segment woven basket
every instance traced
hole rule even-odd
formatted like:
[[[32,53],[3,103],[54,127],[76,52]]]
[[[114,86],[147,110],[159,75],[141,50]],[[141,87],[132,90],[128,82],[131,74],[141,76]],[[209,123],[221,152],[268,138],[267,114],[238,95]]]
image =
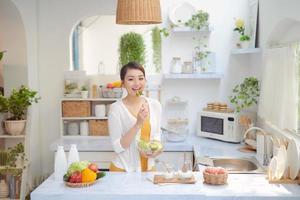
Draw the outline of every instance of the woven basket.
[[[209,184],[216,185],[220,185],[227,184],[228,172],[225,172],[225,174],[210,174],[204,171],[203,172],[204,183]]]
[[[87,117],[91,116],[91,102],[87,101],[66,101],[62,102],[62,113],[63,117]]]
[[[107,136],[109,135],[108,126],[108,121],[106,120],[89,120],[89,132],[91,136]]]
[[[92,181],[94,182],[80,183],[75,183],[65,182],[65,185],[69,187],[76,188],[88,187],[96,183],[96,181]]]

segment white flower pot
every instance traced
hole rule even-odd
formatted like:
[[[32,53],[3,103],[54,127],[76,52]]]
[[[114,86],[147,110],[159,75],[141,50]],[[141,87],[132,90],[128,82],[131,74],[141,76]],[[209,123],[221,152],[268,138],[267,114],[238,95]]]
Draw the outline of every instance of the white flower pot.
[[[26,120],[5,120],[5,129],[8,134],[13,135],[21,135],[23,132],[25,128],[26,122]]]
[[[88,91],[81,91],[81,95],[82,99],[87,99],[88,97]]]
[[[246,49],[248,49],[250,46],[250,41],[242,41],[240,42],[241,44],[241,48]]]

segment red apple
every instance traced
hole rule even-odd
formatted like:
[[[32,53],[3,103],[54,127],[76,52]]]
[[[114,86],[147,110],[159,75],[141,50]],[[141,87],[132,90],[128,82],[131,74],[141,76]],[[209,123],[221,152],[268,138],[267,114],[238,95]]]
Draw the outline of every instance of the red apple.
[[[94,163],[91,163],[88,167],[89,169],[95,172],[99,171],[98,170],[98,166]]]

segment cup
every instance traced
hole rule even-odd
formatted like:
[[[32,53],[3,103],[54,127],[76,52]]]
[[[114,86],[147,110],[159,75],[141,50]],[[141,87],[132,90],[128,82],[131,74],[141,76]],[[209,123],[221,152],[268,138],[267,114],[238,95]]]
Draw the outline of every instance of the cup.
[[[95,108],[95,116],[101,118],[101,117],[105,117],[106,113],[106,108],[104,104],[99,104],[101,105],[96,105]]]

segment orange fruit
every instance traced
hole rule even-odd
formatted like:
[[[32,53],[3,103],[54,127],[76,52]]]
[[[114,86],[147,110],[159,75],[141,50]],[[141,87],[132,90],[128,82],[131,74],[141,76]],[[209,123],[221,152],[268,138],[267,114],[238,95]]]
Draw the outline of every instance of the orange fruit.
[[[85,169],[81,172],[82,176],[82,181],[83,183],[92,182],[96,180],[97,176],[97,174],[93,171],[88,168]]]

